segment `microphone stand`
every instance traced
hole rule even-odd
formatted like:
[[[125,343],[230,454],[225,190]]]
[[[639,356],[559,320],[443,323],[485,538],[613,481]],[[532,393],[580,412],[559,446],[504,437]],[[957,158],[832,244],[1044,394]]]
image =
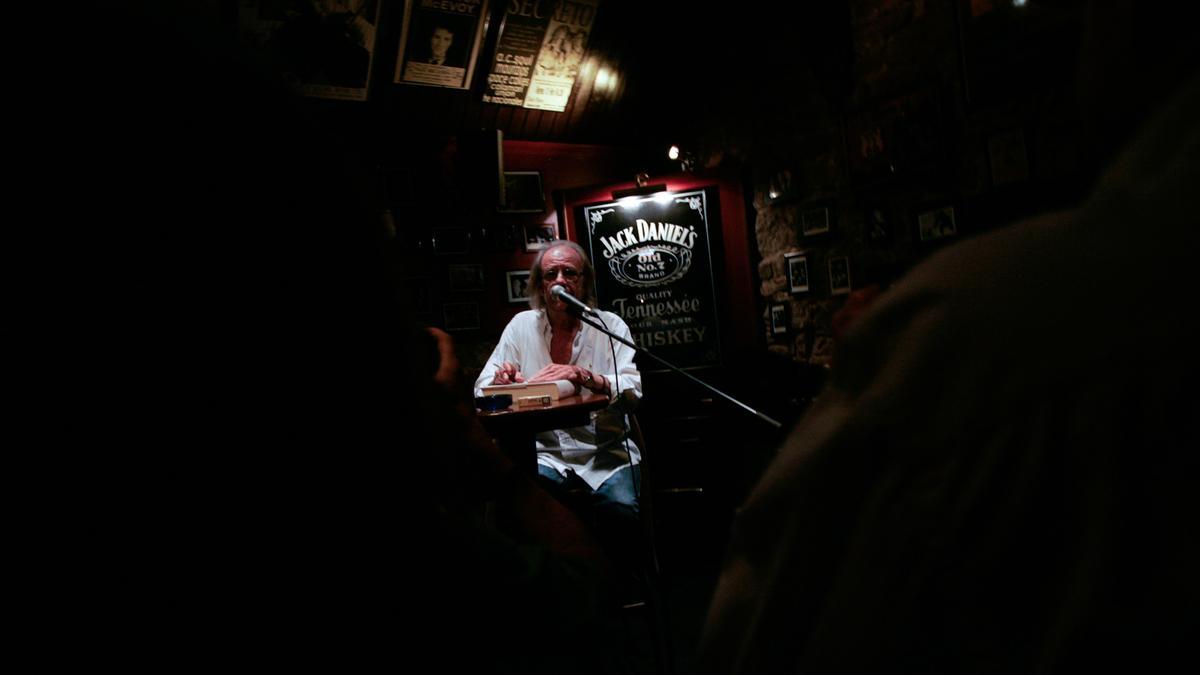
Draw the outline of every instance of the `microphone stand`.
[[[616,340],[634,349],[636,353],[640,353],[648,356],[679,374],[689,379],[778,429],[782,427],[781,423],[741,402],[686,372],[648,350],[644,348],[640,348],[632,342],[614,333],[597,321],[592,320],[587,313],[579,312],[579,318],[585,322]]]

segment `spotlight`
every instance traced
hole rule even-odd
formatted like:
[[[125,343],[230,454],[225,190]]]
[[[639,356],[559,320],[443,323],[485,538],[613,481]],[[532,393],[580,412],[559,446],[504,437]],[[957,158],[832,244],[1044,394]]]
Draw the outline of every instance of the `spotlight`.
[[[677,160],[680,155],[680,148],[676,145],[672,145],[669,149],[667,154],[669,159],[673,160]]]
[[[612,197],[627,208],[639,205],[643,198],[668,191],[665,183],[649,184],[649,175],[645,173],[640,173],[635,176],[636,187],[615,190],[611,192]],[[625,198],[632,198],[628,202]]]

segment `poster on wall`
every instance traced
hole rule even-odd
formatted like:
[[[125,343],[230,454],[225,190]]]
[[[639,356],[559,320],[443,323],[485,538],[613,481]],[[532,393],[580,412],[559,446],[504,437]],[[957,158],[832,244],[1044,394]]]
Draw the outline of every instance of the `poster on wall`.
[[[268,55],[271,60],[280,64],[284,76],[300,94],[311,97],[366,101],[376,42],[376,28],[379,22],[381,0],[240,0],[238,7],[238,32],[243,43]]]
[[[394,82],[399,83],[461,89],[469,88],[482,42],[487,30],[488,0],[406,0]]]
[[[712,258],[714,243],[710,233],[721,231],[715,188],[678,192],[581,207],[581,221],[587,226],[586,245],[596,270],[596,290],[600,308],[619,314],[629,326],[636,344],[682,368],[697,368],[719,364],[720,350]]]
[[[484,102],[563,112],[582,64],[594,21],[599,0],[533,0],[528,2],[510,2],[506,10],[483,98]]]

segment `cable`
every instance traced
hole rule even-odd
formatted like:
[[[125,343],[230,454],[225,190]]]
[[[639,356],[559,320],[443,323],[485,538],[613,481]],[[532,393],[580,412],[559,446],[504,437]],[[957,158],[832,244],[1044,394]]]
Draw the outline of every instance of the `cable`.
[[[635,497],[640,502],[640,481],[633,474],[633,467],[632,454],[628,447],[630,430],[626,414],[622,411],[621,416],[623,431],[623,443],[627,455],[628,465],[631,471],[631,480],[633,484]],[[615,343],[611,334],[606,333],[610,343],[614,373],[614,380],[613,385],[615,393],[615,400],[619,403],[621,399],[621,391],[619,381],[620,374],[615,351]],[[608,330],[607,326],[598,310],[593,316]],[[641,510],[639,507],[639,515]]]

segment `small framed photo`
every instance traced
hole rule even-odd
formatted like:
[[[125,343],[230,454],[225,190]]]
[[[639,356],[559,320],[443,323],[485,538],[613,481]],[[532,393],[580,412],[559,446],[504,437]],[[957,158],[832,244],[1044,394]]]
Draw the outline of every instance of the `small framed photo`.
[[[534,171],[505,171],[504,176],[505,193],[503,204],[498,207],[498,211],[510,213],[543,213],[546,209],[546,202],[540,172]]]
[[[801,214],[801,231],[804,236],[811,236],[829,232],[830,226],[830,219],[829,208],[824,207],[810,209],[804,210]]]
[[[483,289],[484,282],[482,265],[474,264],[466,265],[448,265],[448,291],[478,291]]]
[[[868,204],[864,210],[864,238],[871,246],[884,247],[890,246],[892,239],[892,218],[886,205],[880,202]]]
[[[477,302],[455,302],[443,304],[443,313],[445,330],[449,332],[476,329],[480,328],[479,307]]]
[[[789,285],[789,289],[791,293],[798,293],[810,291],[808,265],[807,256],[800,254],[794,254],[786,257],[787,274]]]
[[[771,333],[775,335],[787,334],[790,321],[788,315],[788,305],[783,303],[775,303],[770,306],[770,319]]]
[[[834,295],[849,294],[851,290],[851,284],[849,262],[848,257],[843,256],[829,258],[828,265],[830,282],[831,294]]]
[[[955,235],[957,233],[955,215],[955,209],[949,205],[920,213],[918,217],[918,235],[920,241],[929,241]]]
[[[434,228],[432,232],[432,242],[434,250],[439,254],[445,255],[464,254],[469,252],[471,239],[470,232],[463,228]]]
[[[558,239],[557,226],[553,224],[537,223],[539,224],[526,225],[524,229],[525,242],[524,247],[525,252],[531,252],[546,249],[550,243]]]
[[[506,276],[507,302],[514,304],[523,304],[528,302],[528,288],[530,277],[530,270],[519,270],[506,272]]]

